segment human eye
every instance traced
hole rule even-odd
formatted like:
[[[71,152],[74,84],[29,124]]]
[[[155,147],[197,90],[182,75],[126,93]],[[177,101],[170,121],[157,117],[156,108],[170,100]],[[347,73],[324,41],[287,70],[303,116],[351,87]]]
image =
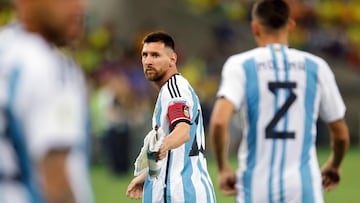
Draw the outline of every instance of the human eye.
[[[155,52],[150,55],[155,58],[161,57],[160,56],[160,54],[156,52]]]

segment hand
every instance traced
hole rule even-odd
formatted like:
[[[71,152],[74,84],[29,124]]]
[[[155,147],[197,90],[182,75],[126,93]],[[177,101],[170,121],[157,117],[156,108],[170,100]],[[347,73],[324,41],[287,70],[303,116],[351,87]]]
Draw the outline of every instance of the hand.
[[[168,144],[164,143],[165,138],[165,134],[163,130],[157,126],[155,126],[155,128],[149,133],[155,133],[154,139],[152,139],[150,140],[149,149],[150,153],[148,153],[148,157],[149,159],[149,155],[151,159],[160,160],[164,159],[166,156],[169,149],[168,150],[167,145]]]
[[[156,160],[161,160],[165,158],[166,158],[167,154],[168,154],[169,148],[166,142],[164,141],[161,146],[160,145],[159,151],[154,153],[154,158],[155,156]]]
[[[126,194],[126,196],[132,199],[141,199],[143,195],[143,191],[145,179],[146,177],[146,173],[144,173],[136,177],[132,180],[128,186]]]
[[[220,191],[225,195],[234,195],[236,194],[236,190],[235,186],[236,182],[236,174],[230,167],[219,172],[218,185],[219,183]]]
[[[322,177],[322,184],[325,191],[330,191],[334,189],[339,185],[340,179],[340,172],[341,172],[340,168],[332,168],[330,164],[325,164],[322,169],[321,171]]]

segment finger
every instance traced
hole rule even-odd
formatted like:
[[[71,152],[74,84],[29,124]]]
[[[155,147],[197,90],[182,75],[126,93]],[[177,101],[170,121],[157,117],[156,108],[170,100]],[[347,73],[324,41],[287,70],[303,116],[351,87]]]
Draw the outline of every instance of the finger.
[[[140,191],[138,188],[135,192],[135,196],[134,194],[135,199],[139,199],[140,197]]]
[[[133,188],[129,186],[127,189],[126,194],[126,196],[130,197],[132,189]]]
[[[324,189],[327,193],[328,192],[334,189],[338,186],[338,183],[331,183],[327,184],[325,187],[324,185]]]
[[[223,189],[221,190],[222,194],[228,196],[237,194],[236,193],[236,189],[226,188],[228,189]]]
[[[136,191],[131,191],[133,192],[130,192],[128,197],[132,199],[137,199],[137,196]]]
[[[133,192],[132,191],[128,191],[126,195],[128,195],[126,196],[132,199],[134,196]]]
[[[329,183],[329,178],[328,178],[325,176],[323,176],[322,180],[322,184],[325,188]]]

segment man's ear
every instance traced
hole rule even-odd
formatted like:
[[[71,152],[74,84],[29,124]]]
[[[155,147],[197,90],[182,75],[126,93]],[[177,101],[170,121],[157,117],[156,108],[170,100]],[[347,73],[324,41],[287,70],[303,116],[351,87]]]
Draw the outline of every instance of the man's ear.
[[[294,30],[296,26],[296,22],[292,19],[290,18],[288,22],[288,32],[290,33]]]
[[[177,62],[177,54],[174,52],[172,52],[170,58],[170,63],[171,61],[170,66],[175,66]]]
[[[251,24],[252,31],[254,36],[259,37],[260,35],[260,26],[258,22],[256,21],[252,21]]]

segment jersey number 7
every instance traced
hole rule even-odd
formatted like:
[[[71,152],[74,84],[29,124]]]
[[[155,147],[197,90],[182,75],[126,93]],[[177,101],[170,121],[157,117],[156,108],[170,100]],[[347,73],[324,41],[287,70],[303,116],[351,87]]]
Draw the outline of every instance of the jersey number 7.
[[[275,114],[274,118],[269,123],[266,128],[266,138],[271,139],[291,139],[295,138],[295,134],[294,132],[280,131],[276,131],[276,127],[281,118],[284,117],[291,105],[293,104],[297,97],[293,90],[297,86],[295,82],[269,82],[268,85],[269,90],[276,96],[277,95],[277,91],[281,89],[285,89],[289,94],[285,102]]]
[[[199,156],[199,153],[203,153],[201,154],[205,155],[205,151],[203,146],[202,145],[201,143],[200,149],[197,142],[197,134],[195,134],[191,149],[189,154],[190,158],[192,156]],[[201,113],[198,109],[197,115],[195,119],[195,121],[196,127],[199,123],[199,117]]]

